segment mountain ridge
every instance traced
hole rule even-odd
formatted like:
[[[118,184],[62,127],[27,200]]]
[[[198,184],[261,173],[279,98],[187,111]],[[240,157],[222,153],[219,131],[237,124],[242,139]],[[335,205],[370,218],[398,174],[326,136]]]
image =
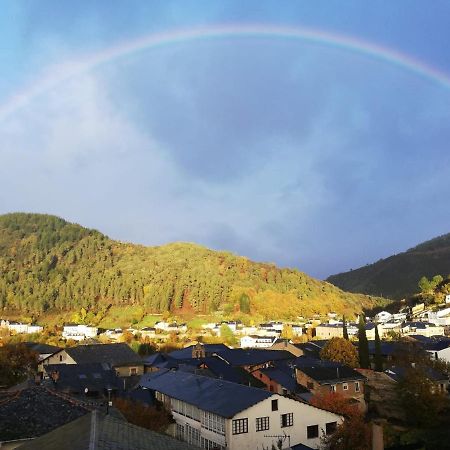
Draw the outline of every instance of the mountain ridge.
[[[419,292],[418,283],[423,276],[430,278],[437,275],[447,276],[450,272],[450,232],[425,241],[403,252],[396,254],[359,268],[330,276],[325,280],[347,291],[372,295],[380,295],[397,300],[411,296]]]
[[[0,309],[21,311],[40,316],[51,310],[64,311],[76,311],[82,308],[99,316],[111,306],[141,306],[145,313],[179,312],[188,311],[207,314],[219,312],[225,314],[240,313],[255,314],[264,318],[290,318],[334,311],[351,315],[380,304],[382,299],[346,293],[327,282],[321,282],[295,269],[279,268],[270,263],[256,263],[247,258],[227,252],[211,250],[198,244],[175,242],[160,246],[151,247],[112,240],[99,231],[82,227],[52,215],[23,213],[12,213],[0,216]]]

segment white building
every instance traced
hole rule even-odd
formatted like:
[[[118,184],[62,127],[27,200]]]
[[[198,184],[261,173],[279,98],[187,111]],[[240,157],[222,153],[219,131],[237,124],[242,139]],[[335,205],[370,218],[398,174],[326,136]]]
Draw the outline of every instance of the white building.
[[[172,412],[176,425],[176,437],[198,447],[209,449],[246,450],[269,449],[277,445],[278,437],[282,437],[282,448],[286,449],[298,444],[306,445],[312,448],[319,448],[322,433],[331,434],[344,418],[335,414],[286,397],[263,390],[208,377],[201,376],[185,372],[162,369],[158,372],[146,374],[141,378],[140,385],[155,392],[156,398],[164,403],[165,407]]]
[[[276,341],[277,337],[273,336],[265,336],[252,335],[248,336],[245,336],[240,339],[240,348],[268,348],[272,346],[275,341]]]
[[[375,315],[375,321],[378,323],[383,323],[388,321],[391,320],[392,316],[392,314],[386,311],[381,311],[381,312]]]
[[[95,338],[98,333],[98,328],[80,324],[68,324],[64,326],[62,336],[65,339],[71,339],[77,341],[79,341],[90,338]]]
[[[36,325],[32,324],[25,324],[17,322],[7,322],[6,320],[7,325],[6,326],[9,330],[11,332],[14,334],[25,334],[40,333],[43,331],[43,327],[41,326]]]
[[[407,322],[403,324],[401,329],[403,334],[410,335],[419,335],[427,337],[436,336],[444,336],[445,332],[444,327],[435,325],[431,323],[421,322]]]

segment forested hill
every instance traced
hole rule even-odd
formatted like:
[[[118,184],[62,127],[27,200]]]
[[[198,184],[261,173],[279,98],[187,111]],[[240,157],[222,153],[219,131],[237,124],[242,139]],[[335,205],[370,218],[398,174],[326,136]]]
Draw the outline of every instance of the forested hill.
[[[50,215],[15,213],[0,216],[0,306],[4,311],[15,310],[37,315],[50,311],[67,311],[78,310],[82,307],[95,314],[117,305],[141,305],[146,312],[194,312],[209,313],[214,311],[254,313],[264,317],[285,318],[333,310],[349,314],[375,305],[380,299],[346,293],[328,283],[318,281],[296,270],[278,268],[271,264],[256,263],[230,253],[213,251],[195,244],[175,243],[158,247],[147,247],[114,241],[97,231],[84,228]]]
[[[418,281],[424,276],[428,278],[438,275],[445,277],[450,274],[450,233],[422,243],[407,251],[376,262],[352,271],[330,276],[327,281],[348,291],[382,296],[394,299],[399,299],[407,297],[418,292]]]

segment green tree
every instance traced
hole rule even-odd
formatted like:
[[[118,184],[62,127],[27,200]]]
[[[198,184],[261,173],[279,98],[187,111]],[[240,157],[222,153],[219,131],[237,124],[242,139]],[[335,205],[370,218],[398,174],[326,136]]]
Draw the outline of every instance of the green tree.
[[[343,338],[347,340],[349,340],[348,329],[347,331],[347,326],[345,318],[345,314],[343,317]]]
[[[375,323],[375,361],[374,359],[375,367],[375,371],[379,372],[383,371],[383,364],[381,352],[381,343],[378,330],[378,325],[379,324]]]
[[[245,293],[243,293],[240,298],[239,303],[240,310],[242,313],[249,314],[250,312],[250,300],[249,296]]]
[[[367,339],[365,325],[366,325],[365,320],[363,314],[360,314],[359,318],[358,329],[358,344],[359,366],[362,368],[370,368],[369,353],[368,341]]]
[[[426,375],[425,371],[420,368],[411,367],[407,369],[403,378],[397,383],[397,394],[404,411],[409,424],[415,427],[424,428],[432,427],[438,423],[442,411],[450,405],[444,393],[438,391],[433,383]]]
[[[220,335],[224,342],[229,345],[236,345],[237,343],[236,337],[234,336],[233,332],[230,327],[226,324],[222,324],[220,327]]]
[[[358,363],[358,354],[356,349],[354,345],[348,340],[344,338],[332,337],[323,348],[320,353],[320,358],[341,363],[347,365],[351,367],[357,367]]]

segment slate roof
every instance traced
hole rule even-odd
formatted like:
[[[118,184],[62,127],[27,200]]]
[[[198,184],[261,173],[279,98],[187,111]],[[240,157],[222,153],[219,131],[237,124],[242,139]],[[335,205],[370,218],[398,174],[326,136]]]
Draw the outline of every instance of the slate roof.
[[[293,354],[285,350],[255,349],[229,349],[226,351],[218,352],[218,356],[233,366],[249,366],[262,364],[268,362],[280,360],[292,359],[296,358]]]
[[[292,392],[296,392],[298,384],[295,379],[287,373],[277,368],[267,368],[265,369],[260,369],[260,372],[264,374],[268,377],[276,382],[284,388]]]
[[[328,361],[318,361],[315,365],[311,366],[307,365],[297,366],[298,370],[299,370],[320,384],[333,384],[337,382],[343,382],[353,380],[365,380],[365,377],[355,370],[345,365],[339,363]]]
[[[384,356],[390,356],[394,354],[399,351],[401,344],[397,343],[399,342],[391,341],[392,342],[381,341],[380,343],[381,355]],[[370,356],[375,354],[375,342],[374,340],[370,340],[368,342],[369,352]]]
[[[61,350],[61,348],[59,347],[47,344],[38,343],[34,342],[25,342],[24,345],[31,350],[39,354],[52,354],[57,352]]]
[[[191,345],[182,349],[171,352],[169,354],[170,357],[178,359],[188,359],[192,358],[192,351],[195,345]],[[231,350],[226,345],[222,344],[203,344],[202,346],[204,349],[207,356],[212,354],[228,350]]]
[[[59,390],[67,391],[73,393],[84,393],[86,388],[91,392],[103,393],[109,388],[114,390],[118,390],[123,386],[123,382],[116,374],[114,370],[109,368],[108,364],[92,363],[87,364],[56,364],[44,366],[44,370],[50,375],[54,371],[59,372],[59,377],[56,383],[49,381],[53,387]]]
[[[48,432],[64,424],[88,413],[88,410],[75,401],[70,401],[43,387],[33,387],[12,393],[10,392],[0,394],[0,441],[12,440],[36,437]]]
[[[199,409],[211,412],[223,417],[229,418],[253,405],[258,403],[272,396],[273,394],[261,389],[246,386],[226,381],[179,371],[168,371],[163,369],[157,372],[143,375],[140,382],[141,386],[156,391],[198,407]]]
[[[107,363],[113,367],[122,365],[143,364],[143,360],[125,343],[118,343],[114,344],[102,344],[80,345],[73,347],[66,348],[65,350],[68,355],[75,360],[77,364],[96,363]]]
[[[197,448],[167,436],[131,424],[111,416],[103,414],[94,410],[92,413],[69,423],[37,439],[25,443],[18,447],[21,450],[96,450],[193,450]]]
[[[301,444],[299,444],[292,446],[291,445],[291,450],[313,450],[313,448],[300,443]]]
[[[423,368],[425,375],[432,381],[438,382],[443,381],[448,381],[448,376],[438,371],[428,367]],[[392,367],[387,370],[384,373],[397,382],[404,378],[405,374],[406,374],[407,368],[401,367]]]

